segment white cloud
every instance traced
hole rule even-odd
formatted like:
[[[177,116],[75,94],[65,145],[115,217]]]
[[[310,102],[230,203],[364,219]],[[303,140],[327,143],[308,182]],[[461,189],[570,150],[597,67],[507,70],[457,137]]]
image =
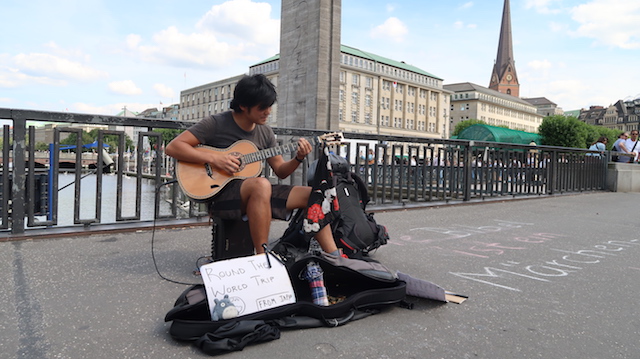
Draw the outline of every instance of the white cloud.
[[[564,23],[554,22],[550,22],[549,25],[550,30],[554,32],[564,32],[568,31],[569,27],[568,24]]]
[[[271,10],[271,5],[267,3],[258,3],[247,0],[232,0],[221,4],[213,6],[196,25],[198,29],[216,34],[225,35],[244,41],[255,42],[261,44],[266,44],[270,45],[278,42],[280,31],[280,20],[270,18]]]
[[[402,21],[395,17],[390,17],[382,24],[372,29],[371,33],[371,37],[375,39],[378,38],[389,38],[394,41],[399,42],[404,41],[404,36],[408,34],[408,30]]]
[[[538,12],[544,14],[557,14],[561,12],[561,9],[556,8],[554,9],[551,8],[554,3],[559,3],[561,0],[527,0],[524,7],[528,9],[533,8]]]
[[[125,80],[121,81],[117,81],[111,82],[108,85],[109,90],[117,94],[130,95],[135,95],[142,94],[142,90],[136,86],[132,80]]]
[[[453,23],[453,27],[456,29],[460,29],[467,28],[473,29],[477,28],[477,24],[466,24],[462,21],[457,21]]]
[[[70,79],[82,81],[91,81],[100,79],[107,76],[106,72],[95,69],[80,62],[70,60],[60,57],[45,53],[32,53],[28,54],[19,54],[14,56],[12,60],[16,68],[22,73],[30,77],[50,79],[55,82],[55,80],[65,80]]]
[[[128,48],[141,57],[143,61],[177,66],[216,67],[228,66],[239,60],[255,60],[271,56],[279,51],[280,20],[270,18],[271,12],[271,6],[266,3],[258,3],[247,0],[231,0],[213,7],[194,25],[197,30],[188,34],[184,33],[175,26],[171,26],[156,33],[148,44],[137,34],[128,35],[125,40]]]
[[[60,57],[67,58],[71,58],[78,59],[86,63],[91,61],[91,56],[78,49],[69,49],[60,47],[56,42],[51,41],[42,45],[50,51],[48,51]]]
[[[546,60],[536,60],[530,61],[527,65],[533,69],[536,70],[543,70],[550,69],[552,66],[551,62],[545,59]]]
[[[31,85],[40,85],[63,86],[67,85],[67,81],[63,79],[54,79],[44,76],[31,76],[21,72],[18,68],[12,67],[0,66],[0,87],[9,88],[14,88]]]
[[[167,86],[163,84],[154,84],[153,88],[160,97],[165,98],[172,98],[176,95],[175,94],[174,90]]]
[[[640,2],[636,1],[620,0],[594,0],[590,2],[571,8],[571,18],[580,24],[577,30],[571,33],[576,36],[591,38],[598,44],[625,49],[640,49],[640,10]]]
[[[470,1],[471,2],[467,2],[460,6],[459,9],[467,9],[473,7],[474,3]]]

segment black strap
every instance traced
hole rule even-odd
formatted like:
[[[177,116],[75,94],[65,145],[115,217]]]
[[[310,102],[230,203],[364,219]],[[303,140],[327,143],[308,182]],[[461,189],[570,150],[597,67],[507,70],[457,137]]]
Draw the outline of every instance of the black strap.
[[[206,354],[212,355],[216,355],[234,351],[242,351],[248,344],[259,343],[279,339],[280,335],[280,330],[275,326],[268,324],[263,321],[249,320],[244,320],[227,324],[221,327],[213,333],[207,333],[196,341],[195,345]]]

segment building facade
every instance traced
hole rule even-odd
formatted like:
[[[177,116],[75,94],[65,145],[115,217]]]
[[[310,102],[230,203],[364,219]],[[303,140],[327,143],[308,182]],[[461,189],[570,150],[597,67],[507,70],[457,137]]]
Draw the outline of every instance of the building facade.
[[[340,131],[386,135],[434,138],[447,138],[449,133],[449,98],[452,93],[445,89],[442,79],[406,63],[389,59],[350,47],[341,45],[339,80],[339,127]],[[233,86],[243,75],[181,91],[181,110],[180,119],[184,121],[197,121],[208,115],[228,110],[233,91]],[[277,54],[250,67],[249,74],[261,73],[268,77],[277,88],[279,79],[280,60]],[[277,103],[273,107],[268,123],[273,126],[279,126]]]
[[[592,106],[587,110],[581,110],[579,119],[588,124],[599,125],[609,128],[616,129],[622,132],[636,130],[640,129],[640,96],[634,99],[629,98],[618,101],[608,107],[600,106]]]
[[[451,106],[450,111],[451,121],[450,128],[453,130],[458,123],[465,120],[475,119],[483,121],[489,125],[496,126],[506,126],[511,129],[535,133],[542,122],[543,116],[538,113],[536,107],[525,101],[519,98],[509,95],[472,83],[467,82],[447,85],[443,87],[452,93],[451,98]]]
[[[241,79],[243,75],[239,75],[233,77],[209,83],[181,91],[180,100],[180,113],[179,117],[181,121],[189,121],[196,122],[209,115],[229,110],[236,83]]]
[[[535,98],[521,98],[525,101],[536,107],[538,113],[544,117],[558,115],[563,115],[564,113],[563,109],[553,102],[549,100],[545,97],[537,97]]]

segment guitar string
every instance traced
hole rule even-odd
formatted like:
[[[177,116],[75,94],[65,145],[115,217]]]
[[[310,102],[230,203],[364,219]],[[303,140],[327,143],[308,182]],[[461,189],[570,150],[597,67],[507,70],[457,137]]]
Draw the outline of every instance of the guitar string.
[[[277,147],[269,148],[261,150],[242,156],[244,160],[243,163],[251,163],[270,158],[276,155],[286,153],[292,152],[298,148],[297,142],[294,142]],[[314,145],[319,144],[319,139],[316,137],[314,137],[309,140]],[[279,153],[280,150],[286,150],[285,152]]]

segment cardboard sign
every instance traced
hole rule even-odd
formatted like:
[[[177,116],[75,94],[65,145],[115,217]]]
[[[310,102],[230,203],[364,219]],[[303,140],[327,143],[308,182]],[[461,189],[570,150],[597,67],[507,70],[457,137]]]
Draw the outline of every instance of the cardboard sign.
[[[235,305],[238,311],[238,316],[249,314],[268,309],[277,307],[296,302],[295,295],[290,278],[284,265],[272,257],[268,261],[265,253],[251,256],[219,261],[204,265],[200,269],[206,290],[208,302],[212,318],[216,303],[215,299],[222,300],[226,294],[229,300]]]

